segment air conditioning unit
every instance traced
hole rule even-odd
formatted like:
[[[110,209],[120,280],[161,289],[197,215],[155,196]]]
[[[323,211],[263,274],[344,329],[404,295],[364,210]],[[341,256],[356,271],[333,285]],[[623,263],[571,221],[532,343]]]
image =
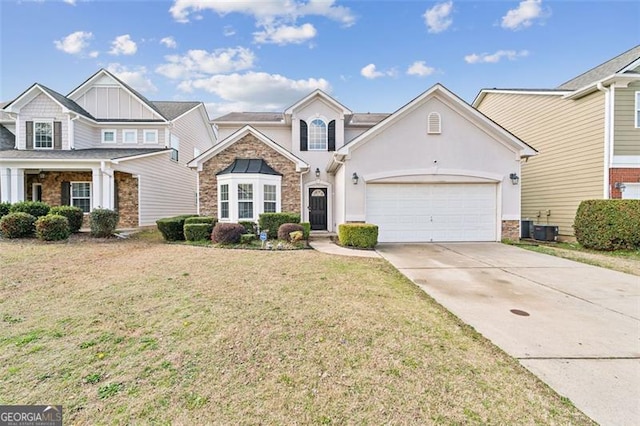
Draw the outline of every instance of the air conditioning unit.
[[[556,241],[558,234],[558,226],[550,225],[533,225],[533,239],[540,241]]]
[[[533,232],[534,220],[525,219],[521,221],[521,234],[520,238],[524,238],[528,239],[533,238]]]

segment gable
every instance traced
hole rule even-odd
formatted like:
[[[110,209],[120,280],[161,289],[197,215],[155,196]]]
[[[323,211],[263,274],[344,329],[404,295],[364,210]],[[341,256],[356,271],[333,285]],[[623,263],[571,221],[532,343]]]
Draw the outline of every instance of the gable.
[[[285,110],[285,115],[289,116],[297,113],[304,108],[309,104],[320,100],[328,106],[332,106],[330,107],[339,114],[343,115],[347,115],[352,114],[352,111],[347,108],[336,100],[320,90],[316,90],[307,96]]]

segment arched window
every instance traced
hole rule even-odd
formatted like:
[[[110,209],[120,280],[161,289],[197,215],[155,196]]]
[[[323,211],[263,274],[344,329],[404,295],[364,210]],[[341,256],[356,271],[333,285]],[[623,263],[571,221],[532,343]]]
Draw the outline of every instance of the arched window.
[[[323,120],[319,119],[315,119],[308,125],[308,150],[327,150],[327,125]]]
[[[430,134],[441,134],[442,129],[441,128],[441,118],[439,113],[435,112],[431,112],[428,116],[428,126],[427,133]]]

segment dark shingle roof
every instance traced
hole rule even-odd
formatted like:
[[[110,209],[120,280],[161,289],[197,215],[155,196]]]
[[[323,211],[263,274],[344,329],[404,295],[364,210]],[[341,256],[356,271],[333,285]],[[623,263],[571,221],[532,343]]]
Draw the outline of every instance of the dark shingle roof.
[[[10,150],[14,149],[15,145],[15,135],[11,132],[4,126],[0,124],[0,150]]]
[[[0,159],[58,159],[71,160],[75,159],[80,160],[111,160],[165,151],[170,152],[166,149],[143,149],[99,148],[93,149],[67,150],[12,150],[0,152]]]
[[[61,104],[66,108],[77,113],[92,119],[96,119],[93,116],[74,101],[55,91],[43,85],[38,83],[39,88],[40,87]]]
[[[173,120],[178,117],[190,110],[198,106],[201,102],[193,102],[187,101],[183,102],[163,101],[155,101],[151,102],[162,115],[168,120]]]
[[[385,113],[353,113],[347,125],[374,125],[380,122],[392,114]]]
[[[560,85],[557,89],[568,90],[576,90],[594,83],[620,71],[632,63],[640,57],[640,45],[639,45],[611,59]]]
[[[225,115],[218,117],[212,121],[219,122],[239,122],[243,123],[262,122],[275,122],[280,123],[284,121],[284,117],[282,113],[268,112],[232,112]]]
[[[223,170],[217,173],[217,175],[229,174],[244,173],[249,173],[273,175],[281,175],[272,168],[262,159],[236,159],[232,164]]]

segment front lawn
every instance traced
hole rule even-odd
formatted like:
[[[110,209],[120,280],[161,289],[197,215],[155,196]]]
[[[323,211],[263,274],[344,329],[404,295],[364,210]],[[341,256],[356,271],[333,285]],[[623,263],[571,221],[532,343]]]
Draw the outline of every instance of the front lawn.
[[[82,240],[56,244],[0,240],[0,404],[63,404],[66,424],[470,424],[591,424],[590,420],[509,357],[443,309],[382,259],[336,257],[309,250],[289,251],[259,251],[231,250],[161,243],[148,235],[130,240]]]

